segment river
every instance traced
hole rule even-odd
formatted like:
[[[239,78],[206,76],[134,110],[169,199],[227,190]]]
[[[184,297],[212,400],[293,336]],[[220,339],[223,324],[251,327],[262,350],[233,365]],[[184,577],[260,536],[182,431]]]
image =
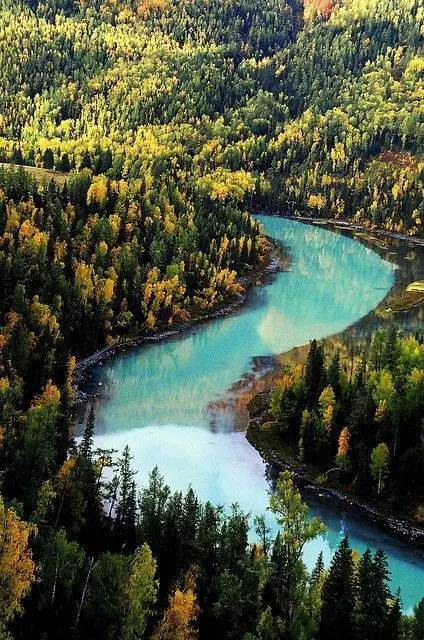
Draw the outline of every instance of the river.
[[[225,409],[216,410],[216,400],[225,399],[228,388],[252,369],[252,358],[276,354],[306,343],[314,338],[322,338],[340,332],[373,310],[393,285],[395,266],[361,243],[323,228],[276,217],[258,216],[267,234],[284,244],[292,257],[289,271],[279,273],[249,295],[247,304],[236,313],[198,326],[174,339],[140,346],[131,352],[114,358],[91,372],[92,379],[101,392],[101,399],[97,408],[95,446],[122,450],[127,443],[130,447],[139,485],[145,484],[150,471],[156,464],[171,488],[184,490],[190,484],[201,499],[228,506],[235,502],[253,514],[265,514],[269,489],[264,462],[242,433],[235,431],[231,412]],[[321,550],[327,563],[344,533],[348,533],[353,546],[359,550],[383,548],[388,556],[393,589],[400,587],[404,611],[408,611],[424,594],[424,560],[418,552],[330,505],[324,505],[315,500],[310,504],[312,513],[318,513],[327,524],[327,533],[309,545],[305,551],[305,562],[311,567]]]

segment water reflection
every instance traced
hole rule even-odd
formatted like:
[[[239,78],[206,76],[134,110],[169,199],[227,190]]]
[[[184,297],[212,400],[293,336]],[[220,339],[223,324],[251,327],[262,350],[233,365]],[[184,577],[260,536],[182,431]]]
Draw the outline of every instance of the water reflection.
[[[269,486],[263,461],[241,433],[233,433],[230,414],[218,404],[228,388],[250,370],[253,356],[268,356],[340,331],[368,314],[384,296],[394,283],[394,266],[364,245],[324,229],[277,218],[260,217],[267,233],[288,246],[292,259],[290,270],[280,274],[251,296],[250,303],[236,314],[198,327],[188,334],[174,340],[145,346],[121,357],[94,371],[94,380],[105,392],[97,413],[96,446],[120,450],[129,443],[140,486],[146,482],[149,471],[157,465],[172,488],[185,489],[190,483],[201,498],[225,506],[237,501],[244,510],[259,514],[266,510]],[[339,514],[335,508],[313,503],[313,510],[323,515],[328,527],[327,533],[305,550],[305,560],[311,566],[321,549],[328,562],[344,531],[351,535],[353,545],[359,549],[383,544],[388,553],[394,588],[401,585],[404,604],[409,608],[421,596],[424,573],[422,559],[416,554],[411,558],[403,545],[395,546],[353,519]],[[212,418],[208,407],[213,406]]]
[[[104,432],[171,423],[185,425],[207,426],[208,416],[205,408],[209,401],[223,396],[232,383],[249,370],[252,356],[273,354],[303,344],[314,337],[322,337],[341,330],[374,308],[393,283],[393,267],[368,248],[345,237],[324,230],[277,218],[262,218],[267,233],[285,242],[293,258],[289,272],[280,274],[251,299],[251,303],[237,314],[199,327],[190,334],[175,340],[141,347],[133,353],[119,357],[97,374],[111,398],[100,406],[98,431]]]

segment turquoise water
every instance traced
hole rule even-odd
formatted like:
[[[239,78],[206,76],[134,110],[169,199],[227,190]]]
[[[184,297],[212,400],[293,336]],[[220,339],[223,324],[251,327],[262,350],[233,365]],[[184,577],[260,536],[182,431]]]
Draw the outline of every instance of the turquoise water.
[[[272,355],[340,331],[371,311],[390,289],[394,280],[394,268],[370,249],[351,239],[324,229],[274,217],[258,216],[268,234],[288,247],[292,260],[289,271],[280,273],[251,296],[248,304],[236,314],[199,326],[177,339],[142,346],[131,353],[116,358],[95,370],[95,380],[105,392],[97,411],[96,446],[122,449],[126,444],[130,446],[139,484],[144,484],[151,469],[157,465],[168,483],[175,489],[185,489],[190,483],[202,499],[226,505],[237,501],[242,508],[255,514],[265,512],[269,488],[262,459],[241,433],[234,432],[230,413],[210,411],[209,403],[225,399],[226,390],[251,369],[253,357]],[[424,593],[424,561],[402,545],[329,507],[315,503],[310,510],[320,512],[328,527],[327,534],[305,549],[305,561],[311,565],[321,549],[328,562],[343,532],[349,533],[353,545],[360,550],[382,546],[388,554],[394,587],[401,587],[404,606],[408,610]]]

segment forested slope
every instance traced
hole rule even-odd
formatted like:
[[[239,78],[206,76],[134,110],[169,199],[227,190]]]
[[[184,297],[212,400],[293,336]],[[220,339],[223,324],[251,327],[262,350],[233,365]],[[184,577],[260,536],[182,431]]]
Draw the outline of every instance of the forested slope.
[[[423,25],[423,7],[418,0],[348,0],[339,3],[308,1],[305,7],[293,0],[267,0],[263,2],[146,0],[142,2],[36,2],[25,4],[2,1],[0,58],[2,73],[0,104],[0,153],[4,159],[60,168],[89,167],[112,178],[135,177],[148,171],[191,173],[198,179],[222,169],[251,171],[257,184],[253,204],[334,217],[352,217],[413,234],[422,234],[423,60],[420,50]]]
[[[111,452],[92,451],[94,415],[90,415],[80,447],[74,443],[74,360],[120,337],[191,320],[240,293],[237,275],[250,271],[264,256],[264,240],[247,210],[262,208],[357,220],[413,235],[422,235],[424,62],[421,53],[424,13],[419,0],[304,0],[248,0],[36,1],[0,0],[0,161],[18,168],[0,167],[0,581],[0,636],[64,638],[195,638],[198,627],[202,638],[313,638],[319,633],[327,640],[334,600],[352,606],[342,587],[378,572],[380,607],[371,621],[363,612],[368,593],[358,596],[354,620],[340,614],[355,638],[366,638],[370,628],[384,628],[385,639],[422,630],[422,606],[414,620],[401,620],[398,599],[389,599],[385,559],[366,557],[364,574],[345,543],[338,558],[349,576],[322,596],[325,573],[321,563],[310,576],[299,557],[287,565],[289,546],[302,544],[297,538],[277,540],[273,548],[262,523],[263,544],[252,549],[247,543],[247,518],[236,510],[230,517],[192,496],[171,495],[156,473],[138,504],[129,451],[123,453],[107,484],[101,474],[112,463]],[[60,170],[60,181],[38,181],[18,165]],[[298,506],[300,523],[306,514],[287,478],[280,491]],[[299,581],[295,592],[285,587],[286,578]]]

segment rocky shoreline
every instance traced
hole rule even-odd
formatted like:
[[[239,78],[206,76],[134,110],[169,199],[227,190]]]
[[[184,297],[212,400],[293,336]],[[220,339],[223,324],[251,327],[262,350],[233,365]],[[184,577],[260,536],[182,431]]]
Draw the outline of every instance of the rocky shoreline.
[[[365,233],[382,238],[388,238],[408,243],[417,246],[424,247],[424,239],[417,237],[390,231],[376,226],[367,226],[363,224],[354,223],[349,220],[326,218],[322,218],[311,216],[305,216],[290,214],[286,212],[273,210],[269,211],[257,211],[256,213],[285,218],[304,223],[309,224],[328,226],[337,230],[344,230],[353,233]]]
[[[325,218],[321,218],[312,216],[305,216],[290,214],[283,212],[267,212],[267,214],[294,220],[308,224],[318,224],[328,226],[340,230],[344,230],[353,233],[365,233],[382,238],[388,238],[405,242],[414,245],[424,247],[424,239],[383,229],[374,225],[369,226],[352,222],[349,220]]]
[[[336,488],[323,486],[314,481],[308,472],[308,467],[303,465],[297,466],[280,457],[276,451],[272,451],[267,447],[261,447],[253,433],[254,428],[258,429],[257,419],[249,427],[247,435],[250,443],[255,447],[266,462],[272,465],[277,472],[288,470],[293,474],[294,481],[306,498],[311,495],[323,502],[331,503],[359,518],[363,518],[370,524],[398,539],[412,544],[424,552],[424,530],[405,518],[398,517],[394,515],[383,512],[377,508]]]

